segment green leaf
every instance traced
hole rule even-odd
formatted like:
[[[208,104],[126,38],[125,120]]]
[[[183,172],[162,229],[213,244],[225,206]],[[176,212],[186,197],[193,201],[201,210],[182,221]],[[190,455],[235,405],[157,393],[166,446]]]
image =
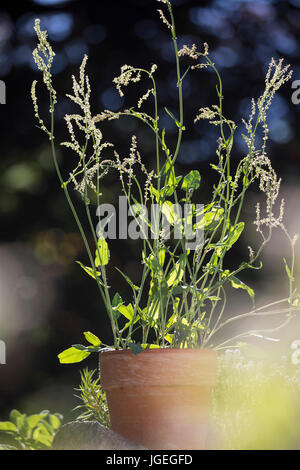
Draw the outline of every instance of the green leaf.
[[[119,293],[116,293],[113,298],[112,301],[112,312],[113,316],[117,321],[120,316],[120,313],[117,308],[123,304],[123,301]]]
[[[163,129],[161,138],[162,142],[162,149],[166,152],[167,156],[170,154],[170,151],[167,146],[165,140],[165,129]]]
[[[178,315],[175,311],[170,317],[166,325],[166,328],[167,330],[171,329],[178,320]]]
[[[167,277],[167,283],[168,287],[174,286],[178,284],[181,281],[185,271],[185,255],[180,255],[180,259],[179,260],[174,266]]]
[[[229,236],[229,246],[231,247],[240,237],[244,229],[245,224],[243,223],[245,222],[240,222],[235,226],[231,228]]]
[[[163,187],[160,191],[162,198],[167,197],[171,197],[174,192],[176,188],[180,182],[182,178],[182,176],[178,176],[177,178],[176,176],[175,183],[172,185],[167,185]]]
[[[153,185],[150,185],[149,189],[152,196],[155,197],[157,203],[159,203],[161,195],[159,191],[155,188],[154,187]]]
[[[104,266],[108,264],[110,257],[110,253],[107,242],[104,238],[99,238],[98,241],[98,247],[96,251],[95,265],[96,267],[100,266]]]
[[[210,164],[211,168],[212,168],[217,171],[217,172],[221,174],[222,172],[222,168],[214,164]]]
[[[61,425],[61,420],[59,416],[55,414],[50,414],[49,417],[49,421],[51,426],[54,431],[57,431]]]
[[[160,191],[160,195],[163,197],[168,197],[172,195],[182,178],[182,176],[180,176],[176,177],[175,173],[174,164],[172,165],[168,160],[165,165],[164,172],[166,176],[165,179],[165,185]]]
[[[159,320],[160,308],[160,298],[157,296],[155,296],[151,302],[150,302],[148,311],[147,312],[147,319],[150,324],[152,327],[156,325],[158,318]]]
[[[143,349],[159,349],[160,347],[160,346],[156,344],[142,343],[141,345]]]
[[[221,299],[221,297],[215,296],[209,296],[208,298],[211,302],[216,301],[220,301]]]
[[[260,261],[259,266],[253,266],[249,264],[248,265],[249,268],[256,270],[261,270],[263,266],[263,265],[262,261]]]
[[[18,410],[14,409],[12,410],[11,411],[9,416],[11,421],[16,425],[17,425],[18,420],[22,415]]]
[[[43,432],[45,429],[45,434],[53,435],[54,434],[54,430],[51,425],[47,420],[43,419],[42,419],[40,424],[40,428],[43,428]]]
[[[193,189],[198,189],[200,186],[201,178],[200,174],[198,170],[191,170],[189,174],[184,177],[181,188],[186,191]]]
[[[87,341],[94,346],[99,346],[101,345],[101,341],[97,336],[90,332],[84,332],[84,335]]]
[[[26,420],[26,414],[23,414],[18,411],[19,410],[13,409],[10,413],[10,419],[17,427],[19,431],[22,429]]]
[[[255,295],[255,294],[254,290],[247,285],[235,276],[231,275],[230,275],[228,279],[231,283],[232,287],[237,289],[240,288],[246,290],[251,298],[252,299],[254,299]]]
[[[80,362],[90,355],[90,351],[81,351],[74,347],[72,347],[63,351],[63,352],[58,355],[59,361],[61,363],[65,363],[67,364]]]
[[[27,436],[28,429],[27,418],[26,419],[26,414],[21,414],[17,419],[17,426],[20,434],[25,437],[26,436]]]
[[[25,414],[24,417],[25,418],[19,418],[20,425],[17,427],[19,427],[19,431],[20,435],[24,438],[28,438],[30,435],[30,429],[28,423],[28,421]]]
[[[171,186],[175,184],[176,183],[176,179],[175,174],[174,164],[170,163],[170,162],[168,159],[165,165],[164,172],[166,176],[165,178],[166,185],[170,185]]]
[[[139,343],[129,343],[128,346],[131,351],[134,355],[136,355],[142,352],[143,350],[143,348],[141,344]]]
[[[174,208],[175,207],[173,203],[170,201],[165,201],[162,205],[162,209],[161,209],[163,214],[171,225],[177,224],[179,220],[179,216],[178,214]]]
[[[133,284],[133,283],[128,276],[125,275],[120,269],[116,267],[116,269],[124,278],[133,290],[139,290],[139,287]]]
[[[134,314],[134,310],[132,305],[131,303],[126,306],[124,305],[120,305],[117,309],[124,317],[131,321],[132,321]]]
[[[80,262],[81,261],[76,261],[77,264],[90,276],[97,281],[103,286],[102,281],[101,283],[99,279],[100,277],[100,273],[96,272],[96,276],[93,269],[87,266],[83,266],[85,265]]]
[[[158,256],[154,254],[149,255],[151,256],[146,256],[144,252],[142,252],[143,261],[146,265],[151,271],[151,272],[156,274],[161,273],[163,273],[162,269],[164,264],[165,258],[165,251],[166,250],[163,249],[159,250]]]
[[[112,307],[114,310],[118,308],[119,306],[123,304],[123,302],[122,298],[119,293],[116,293],[113,298],[112,301]]]
[[[2,421],[4,422],[0,422],[0,432],[17,432],[17,428],[15,424],[9,421]]]
[[[171,344],[172,344],[174,336],[174,334],[166,334],[165,337],[166,341],[167,341]]]
[[[162,267],[164,266],[165,258],[165,249],[160,249],[159,252],[159,254],[158,254],[160,266]]]
[[[213,229],[216,225],[216,222],[218,225],[223,218],[224,209],[219,207],[214,207],[208,212],[202,211],[205,213],[204,214],[200,221],[196,223],[195,228],[198,229],[207,229],[213,225]],[[201,215],[202,214],[197,214],[197,216]]]
[[[29,416],[28,415],[27,421],[29,429],[31,429],[35,428],[42,419],[48,415],[44,414],[45,415],[38,414],[34,414]]]
[[[46,447],[51,447],[53,441],[53,437],[51,433],[48,432],[45,426],[42,425],[44,424],[41,424],[33,431],[33,435],[32,436],[34,440]]]
[[[136,323],[139,319],[140,318],[139,315],[134,315],[134,309],[131,303],[126,306],[122,304],[117,308],[117,311],[123,315],[127,320],[129,320],[125,325],[123,329],[123,331],[127,328],[132,324],[132,322]]]
[[[245,226],[244,222],[241,222],[236,225],[231,227],[228,234],[224,237],[223,243],[217,244],[214,246],[219,246],[216,251],[216,254],[220,257],[225,246],[227,252],[234,244],[239,239],[243,231]]]

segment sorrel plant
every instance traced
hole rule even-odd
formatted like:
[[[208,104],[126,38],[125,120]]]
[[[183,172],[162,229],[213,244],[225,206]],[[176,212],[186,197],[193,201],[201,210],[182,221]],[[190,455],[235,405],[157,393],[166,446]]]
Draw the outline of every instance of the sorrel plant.
[[[244,332],[219,344],[215,343],[216,334],[226,325],[246,317],[256,318],[280,313],[284,316],[275,330],[289,322],[300,304],[294,285],[294,248],[297,237],[290,236],[283,222],[284,200],[275,211],[281,182],[276,173],[267,154],[268,130],[267,113],[275,94],[291,77],[290,65],[284,65],[282,60],[271,60],[265,79],[264,90],[259,98],[253,99],[250,116],[242,122],[247,150],[237,162],[232,160],[237,124],[224,115],[222,79],[209,54],[209,47],[205,42],[199,50],[195,45],[184,45],[179,51],[172,7],[169,0],[156,0],[163,4],[165,11],[159,10],[161,19],[169,31],[174,48],[178,96],[178,115],[174,116],[168,109],[164,108],[177,127],[177,139],[174,147],[169,145],[167,132],[160,125],[155,63],[148,70],[123,64],[119,75],[113,81],[122,97],[129,85],[145,80],[149,85],[144,95],[138,98],[136,105],[118,112],[105,110],[94,116],[91,110],[91,87],[86,71],[88,57],[84,56],[77,79],[73,76],[72,94],[67,95],[77,109],[74,113],[64,116],[70,138],[61,144],[75,155],[75,166],[67,178],[62,175],[56,155],[55,130],[55,111],[57,100],[51,69],[55,54],[47,39],[47,32],[40,29],[40,20],[35,22],[38,44],[33,55],[49,94],[50,123],[46,123],[40,116],[36,92],[37,81],[33,81],[31,93],[35,112],[40,128],[49,137],[54,163],[60,183],[75,219],[88,255],[89,266],[79,263],[89,276],[95,280],[110,321],[115,349],[131,348],[135,354],[148,347],[197,348],[211,347],[222,348],[240,337],[255,334],[254,330]],[[152,236],[141,236],[143,246],[136,260],[144,265],[139,285],[134,284],[130,278],[116,267],[131,290],[132,296],[126,303],[110,284],[106,268],[110,260],[110,249],[99,216],[95,218],[94,207],[99,207],[102,201],[101,191],[103,178],[114,170],[120,181],[120,192],[126,199],[141,233],[146,226]],[[209,165],[216,177],[211,192],[210,201],[199,209],[196,203],[201,202],[201,175],[196,168],[184,176],[176,174],[176,162],[187,127],[184,118],[183,83],[186,75],[210,68],[216,75],[216,103],[209,107],[201,108],[193,121],[198,125],[205,119],[219,130],[216,151],[217,160]],[[238,277],[245,269],[261,269],[260,254],[271,238],[274,228],[282,228],[291,245],[291,263],[285,263],[289,281],[289,289],[287,297],[258,308],[254,304],[255,291]],[[137,137],[132,135],[129,154],[122,158],[118,153],[114,144],[105,140],[101,130],[102,122],[121,119],[124,115],[140,121],[153,132],[153,148],[155,152],[155,170],[148,170],[138,149]],[[226,265],[226,257],[246,229],[242,214],[246,193],[253,187],[258,187],[265,197],[265,207],[257,204],[255,225],[260,244],[256,249],[250,248],[245,261],[230,270]],[[227,297],[227,288],[244,289],[254,303],[250,312],[224,319]],[[106,347],[97,336],[89,332],[84,333],[89,346],[76,345],[59,354],[60,362],[76,362]],[[192,251],[188,246],[183,228],[188,221],[193,231],[202,230],[204,235]],[[84,229],[71,195],[73,189],[79,193],[85,208],[89,232]],[[159,209],[154,224],[144,217],[142,208],[156,205]],[[172,240],[164,236],[164,221],[171,225],[171,235],[180,226],[183,236]],[[175,208],[183,204],[189,207],[189,213],[183,219]],[[153,113],[143,112],[144,103],[151,100]],[[182,72],[182,60],[191,60],[191,65]],[[263,135],[261,141],[256,137],[260,128]],[[90,234],[94,244],[93,248],[89,242]]]

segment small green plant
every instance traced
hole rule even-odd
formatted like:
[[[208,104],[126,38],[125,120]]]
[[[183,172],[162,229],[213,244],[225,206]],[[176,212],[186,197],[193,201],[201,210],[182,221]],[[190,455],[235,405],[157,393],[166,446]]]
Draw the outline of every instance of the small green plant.
[[[4,421],[0,422],[0,450],[7,450],[11,449],[22,450],[45,450],[51,448],[54,437],[61,425],[63,418],[61,414],[57,413],[52,414],[46,410],[37,414],[27,415],[21,413],[15,409],[10,412],[9,421]]]
[[[81,382],[76,392],[80,392],[80,395],[76,395],[82,402],[82,404],[77,406],[74,410],[82,410],[82,413],[77,418],[78,421],[91,421],[95,420],[106,427],[110,427],[109,415],[106,397],[104,390],[102,389],[99,376],[95,379],[96,370],[89,371],[86,367],[81,373]]]
[[[38,18],[34,26],[39,40],[33,55],[50,97],[50,122],[46,124],[40,115],[36,93],[37,80],[33,82],[31,93],[39,126],[47,135],[50,141],[53,159],[60,183],[75,219],[87,251],[90,266],[78,262],[84,271],[95,280],[110,321],[113,339],[113,345],[104,345],[98,337],[88,331],[84,333],[88,346],[76,345],[59,354],[60,363],[80,362],[91,353],[106,348],[129,349],[137,354],[145,348],[224,348],[239,338],[255,334],[257,330],[248,331],[218,344],[216,338],[221,329],[237,320],[282,314],[285,318],[275,329],[287,324],[300,304],[294,284],[294,249],[297,237],[291,237],[283,224],[284,200],[276,207],[281,183],[267,154],[268,129],[267,113],[275,94],[292,76],[288,65],[284,65],[282,59],[271,61],[266,75],[264,91],[257,99],[253,99],[249,118],[242,123],[243,135],[247,149],[236,164],[231,157],[238,126],[224,113],[224,91],[220,74],[210,58],[208,46],[205,42],[199,51],[196,45],[185,45],[179,51],[172,7],[170,0],[157,0],[166,6],[166,12],[159,10],[161,19],[169,31],[174,50],[178,96],[178,115],[164,109],[178,131],[175,146],[160,123],[156,75],[157,65],[144,69],[128,65],[122,66],[120,74],[113,81],[121,96],[129,85],[146,80],[150,84],[134,106],[118,112],[107,110],[93,116],[91,108],[91,85],[86,73],[87,55],[83,58],[78,78],[73,77],[73,93],[67,95],[78,111],[64,116],[70,138],[61,144],[77,158],[73,169],[67,177],[62,176],[56,154],[54,113],[57,101],[57,96],[52,79],[51,68],[55,54],[47,39],[47,32],[40,29]],[[197,168],[184,175],[177,175],[176,163],[184,136],[191,124],[184,121],[183,84],[186,74],[211,68],[216,77],[216,104],[200,109],[193,122],[208,120],[218,131],[216,154],[208,169],[216,175],[209,200],[201,205],[201,176]],[[115,171],[120,183],[120,194],[125,197],[135,221],[141,244],[137,262],[142,263],[143,269],[139,285],[134,284],[127,274],[116,268],[129,287],[131,294],[126,302],[111,285],[106,267],[110,262],[110,250],[103,224],[98,213],[94,219],[92,207],[100,207],[102,200],[101,187],[104,176]],[[254,304],[255,291],[242,280],[243,270],[261,268],[260,255],[271,238],[274,229],[279,227],[284,231],[291,245],[292,261],[285,264],[289,282],[289,291],[285,298],[258,308]],[[147,169],[138,150],[137,136],[132,136],[128,156],[120,157],[114,144],[105,140],[101,128],[102,121],[120,120],[124,115],[141,122],[152,131],[155,158],[151,169]],[[266,203],[264,209],[257,203],[255,223],[259,241],[259,247],[250,248],[245,260],[228,269],[228,255],[244,234],[243,208],[250,188],[258,188],[264,196]],[[245,290],[254,305],[249,312],[223,320],[230,288]],[[71,196],[72,186],[80,197],[85,207],[88,232],[79,217]],[[154,219],[149,220],[146,213],[148,207],[157,209]],[[182,66],[185,59],[193,62],[182,72]],[[196,237],[195,246],[190,247],[191,231]],[[143,110],[146,105],[152,110],[147,113]],[[184,205],[187,210],[184,214],[181,209]]]
[[[275,449],[279,450],[299,448],[298,426],[300,414],[299,400],[300,382],[300,372],[299,367],[295,366],[287,355],[270,359],[267,354],[257,348],[228,350],[219,355],[217,381],[212,397],[212,410],[211,414],[212,426],[216,431],[215,442],[210,443],[219,449],[244,450]]]

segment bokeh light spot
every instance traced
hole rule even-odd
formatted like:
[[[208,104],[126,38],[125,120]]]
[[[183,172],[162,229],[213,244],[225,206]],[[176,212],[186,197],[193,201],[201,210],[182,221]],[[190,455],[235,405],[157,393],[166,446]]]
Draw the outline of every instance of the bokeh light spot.
[[[101,101],[106,110],[107,109],[114,111],[118,110],[121,107],[123,100],[119,95],[116,89],[112,87],[108,88],[101,93]]]
[[[103,25],[99,24],[93,24],[84,29],[84,33],[85,39],[86,39],[88,43],[94,44],[98,44],[100,43],[106,38],[107,34],[106,29]]]
[[[68,58],[71,63],[76,65],[80,63],[81,63],[82,59],[86,53],[87,55],[89,50],[87,44],[84,39],[79,38],[75,38],[68,42],[65,46],[65,51]]]

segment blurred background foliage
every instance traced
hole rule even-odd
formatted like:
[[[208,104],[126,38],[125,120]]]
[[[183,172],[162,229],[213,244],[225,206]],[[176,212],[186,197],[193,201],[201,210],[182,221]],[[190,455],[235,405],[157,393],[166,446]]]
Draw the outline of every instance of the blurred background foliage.
[[[211,431],[209,437],[209,447],[213,449],[238,450],[300,450],[299,431],[300,404],[299,400],[300,382],[300,370],[298,364],[293,364],[288,356],[282,356],[278,359],[269,356],[263,358],[247,357],[240,350],[228,350],[219,356],[217,383],[212,395]]]
[[[163,109],[165,105],[176,115],[177,96],[173,53],[167,30],[160,24],[156,9],[160,6],[153,0],[120,0],[107,2],[87,0],[25,0],[21,2],[2,2],[0,9],[0,79],[6,83],[7,103],[0,106],[1,135],[0,208],[1,225],[0,244],[0,337],[7,345],[6,365],[0,365],[0,419],[7,419],[10,408],[17,408],[28,414],[45,409],[64,414],[66,419],[75,416],[70,411],[78,404],[71,391],[80,381],[79,365],[62,366],[58,364],[57,354],[70,345],[83,341],[81,332],[90,330],[108,342],[110,334],[103,306],[95,285],[80,269],[75,260],[85,261],[84,249],[54,171],[47,139],[35,126],[30,94],[31,81],[40,78],[30,53],[35,46],[34,19],[40,17],[42,29],[47,29],[56,54],[54,63],[55,81],[59,102],[57,109],[57,140],[65,140],[66,131],[63,116],[74,109],[64,94],[71,91],[71,75],[76,74],[84,53],[89,55],[88,66],[95,114],[107,108],[114,111],[134,105],[136,88],[130,87],[125,99],[120,98],[112,83],[122,64],[129,64],[149,68],[153,62],[158,64],[157,79],[162,112],[160,122],[167,132],[170,141],[176,137],[176,127]],[[264,77],[270,59],[282,57],[293,66],[295,80],[300,79],[300,0],[281,1],[277,0],[173,0],[179,45],[208,42],[212,57],[223,78],[225,101],[225,113],[238,123],[249,113],[251,96],[258,97],[264,87]],[[299,104],[292,104],[292,82],[277,95],[269,113],[270,135],[269,152],[274,166],[283,178],[282,193],[286,200],[286,224],[291,232],[300,232],[300,224],[298,215],[300,163]],[[179,173],[196,167],[203,176],[201,202],[206,202],[213,176],[208,164],[215,161],[217,130],[204,124],[193,126],[193,118],[200,107],[216,103],[215,77],[206,71],[187,75],[184,86],[186,134],[179,157]],[[287,287],[282,259],[289,254],[287,245],[278,232],[263,255],[263,272],[249,273],[248,281],[256,290],[261,304],[285,295]],[[132,133],[137,134],[139,147],[145,163],[151,166],[154,152],[154,144],[151,134],[130,118],[105,123],[103,128],[105,139],[114,142],[120,155],[127,155]],[[111,266],[117,265],[136,281],[141,267],[135,262],[136,245],[115,240],[112,244]],[[255,202],[259,196],[253,193],[248,199],[244,216],[249,225],[243,248],[245,253],[249,244],[255,246]],[[281,342],[272,342],[271,354],[281,354],[299,334],[299,323],[296,319],[290,328],[275,335]],[[109,179],[102,188],[105,200],[116,203],[119,193],[117,182]],[[251,308],[244,295],[237,292],[227,315]],[[59,158],[65,175],[72,166],[72,154],[60,148]],[[234,150],[234,158],[238,158],[247,150],[239,133]],[[112,285],[119,285],[120,277],[112,268],[109,274]],[[47,113],[47,97],[41,93],[41,111]],[[97,357],[88,361],[91,368],[97,368]],[[240,257],[240,252],[233,252],[231,257]]]

